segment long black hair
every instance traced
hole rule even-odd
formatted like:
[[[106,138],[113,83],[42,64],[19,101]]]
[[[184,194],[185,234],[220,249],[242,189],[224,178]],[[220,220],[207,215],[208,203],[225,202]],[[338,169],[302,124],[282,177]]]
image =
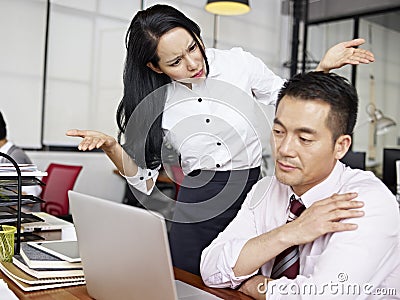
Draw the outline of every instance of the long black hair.
[[[159,58],[156,52],[160,37],[172,29],[179,27],[186,29],[194,39],[204,58],[206,66],[206,74],[208,74],[208,62],[202,44],[200,27],[181,12],[171,6],[158,4],[137,13],[132,20],[126,35],[125,41],[127,52],[123,77],[124,87],[124,94],[117,110],[117,123],[119,128],[118,141],[121,142],[121,134],[125,134],[125,141],[124,148],[140,167],[155,169],[161,162],[161,148],[163,140],[163,133],[161,125],[166,96],[165,92],[158,96],[155,101],[147,101],[141,107],[141,113],[135,113],[135,120],[129,120],[132,114],[146,96],[172,81],[170,77],[164,74],[156,73],[146,65],[150,62],[158,68]],[[133,133],[126,133],[129,121],[129,129],[134,128]],[[144,150],[144,155],[137,154],[143,152]],[[144,130],[146,134],[142,138]]]

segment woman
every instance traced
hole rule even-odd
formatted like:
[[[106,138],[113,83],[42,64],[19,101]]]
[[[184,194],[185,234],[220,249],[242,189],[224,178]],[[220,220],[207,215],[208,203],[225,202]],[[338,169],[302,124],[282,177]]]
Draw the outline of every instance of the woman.
[[[261,160],[261,152],[256,134],[249,133],[253,125],[238,121],[239,109],[247,109],[251,102],[247,99],[230,109],[231,104],[229,99],[224,102],[212,101],[214,92],[223,97],[227,94],[235,94],[233,102],[245,98],[256,99],[266,104],[274,104],[278,92],[284,81],[269,70],[262,61],[239,48],[228,50],[205,49],[201,38],[199,26],[176,9],[166,5],[155,5],[136,14],[131,23],[126,36],[127,53],[124,74],[124,94],[117,111],[117,120],[120,132],[124,134],[125,140],[124,148],[112,137],[96,131],[70,130],[66,134],[83,138],[78,148],[83,151],[101,147],[132,186],[143,193],[150,194],[154,186],[162,161],[162,147],[164,139],[179,152],[179,158],[185,177],[179,192],[173,223],[170,232],[171,251],[174,265],[198,275],[201,251],[226,227],[236,214],[246,195],[259,176]],[[349,64],[367,63],[373,60],[373,55],[368,51],[352,48],[363,43],[362,38],[332,46],[316,69],[324,72]],[[232,121],[237,123],[231,131],[228,125]],[[234,143],[239,140],[240,146]]]

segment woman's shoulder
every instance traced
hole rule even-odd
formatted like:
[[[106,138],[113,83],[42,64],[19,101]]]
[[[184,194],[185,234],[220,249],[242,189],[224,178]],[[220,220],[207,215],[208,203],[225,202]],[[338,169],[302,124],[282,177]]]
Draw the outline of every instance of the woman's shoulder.
[[[210,48],[206,48],[206,53],[208,58],[213,57],[223,57],[240,56],[247,55],[251,54],[243,49],[244,48],[238,47],[234,47],[230,49],[222,49]]]
[[[244,50],[240,47],[235,47],[227,50],[211,48],[206,48],[206,53],[209,63],[213,70],[212,74],[220,74],[221,72],[225,72],[231,68],[237,72],[240,70],[240,72],[248,72],[249,65],[253,65],[252,55]]]

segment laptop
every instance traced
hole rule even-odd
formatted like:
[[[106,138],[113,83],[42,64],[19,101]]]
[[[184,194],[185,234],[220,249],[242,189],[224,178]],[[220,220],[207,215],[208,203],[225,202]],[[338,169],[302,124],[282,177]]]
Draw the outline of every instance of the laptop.
[[[163,299],[170,300],[183,299],[187,300],[200,299],[221,299],[211,294],[180,281],[174,279],[173,270],[168,241],[165,220],[160,214],[143,209],[75,192],[69,190],[70,209],[74,220],[80,253],[88,292],[90,296],[98,300],[131,299]]]

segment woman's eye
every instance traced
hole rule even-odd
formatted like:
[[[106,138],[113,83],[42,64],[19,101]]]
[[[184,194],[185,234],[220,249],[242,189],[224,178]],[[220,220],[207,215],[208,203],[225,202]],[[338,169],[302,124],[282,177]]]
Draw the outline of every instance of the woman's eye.
[[[182,59],[178,59],[171,64],[169,65],[171,66],[175,66],[179,65],[179,64],[181,60]]]
[[[196,50],[197,46],[197,45],[195,42],[193,45],[189,47],[189,51],[191,52],[195,50]]]

